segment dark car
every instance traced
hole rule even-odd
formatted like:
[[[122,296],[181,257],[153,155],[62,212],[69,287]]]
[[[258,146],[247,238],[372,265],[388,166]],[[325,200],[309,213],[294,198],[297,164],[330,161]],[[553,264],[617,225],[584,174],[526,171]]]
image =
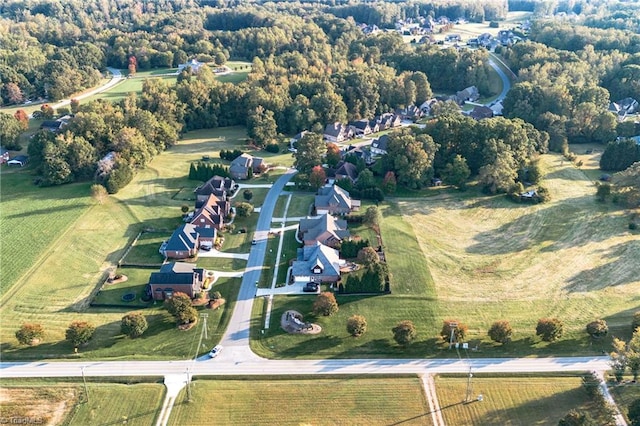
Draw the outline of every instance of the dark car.
[[[313,282],[309,282],[307,283],[306,283],[303,289],[304,292],[317,292],[319,287],[318,288],[318,284]]]

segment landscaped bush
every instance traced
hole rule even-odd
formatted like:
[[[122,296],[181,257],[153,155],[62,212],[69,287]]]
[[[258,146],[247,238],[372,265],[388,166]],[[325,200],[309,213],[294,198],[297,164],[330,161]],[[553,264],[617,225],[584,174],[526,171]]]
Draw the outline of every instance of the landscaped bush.
[[[40,341],[44,336],[44,328],[39,324],[33,324],[25,323],[15,334],[16,338],[20,344],[27,345],[32,345]]]
[[[363,271],[359,271],[348,275],[342,291],[346,293],[381,293],[385,291],[389,275],[387,265],[381,263],[377,263],[370,266]]]
[[[366,332],[367,324],[366,320],[363,316],[359,315],[352,315],[347,321],[346,327],[349,334],[355,337],[359,337]]]
[[[122,317],[121,324],[121,333],[131,338],[141,337],[147,329],[148,325],[146,318],[143,314],[139,313],[131,313]]]
[[[467,334],[468,330],[468,326],[456,319],[446,319],[443,323],[441,330],[440,335],[445,342],[451,342],[452,329],[453,331],[453,337],[455,342],[459,342],[464,340]]]
[[[510,342],[513,330],[509,322],[505,320],[501,320],[493,323],[491,327],[488,331],[488,335],[493,341],[504,344]]]
[[[412,321],[406,320],[399,322],[396,326],[392,328],[393,336],[394,340],[400,345],[405,346],[410,344],[417,336],[417,332],[415,326]]]
[[[243,152],[239,150],[235,149],[236,150],[221,150],[220,153],[220,158],[225,160],[232,161],[243,154]]]
[[[74,321],[69,326],[65,333],[66,340],[68,341],[76,348],[88,342],[92,337],[95,331],[95,326],[85,321]]]
[[[316,315],[330,316],[337,312],[339,308],[337,302],[333,293],[329,292],[321,292],[317,297],[313,304],[313,313]]]
[[[563,322],[556,318],[541,318],[538,322],[536,329],[536,335],[540,336],[543,341],[551,342],[558,339],[562,336],[563,332]]]
[[[280,149],[279,145],[275,143],[270,144],[266,145],[265,149],[267,152],[274,153],[278,153]]]
[[[597,339],[604,336],[608,333],[608,325],[603,319],[599,319],[594,321],[587,324],[586,329],[587,332],[592,338]]]

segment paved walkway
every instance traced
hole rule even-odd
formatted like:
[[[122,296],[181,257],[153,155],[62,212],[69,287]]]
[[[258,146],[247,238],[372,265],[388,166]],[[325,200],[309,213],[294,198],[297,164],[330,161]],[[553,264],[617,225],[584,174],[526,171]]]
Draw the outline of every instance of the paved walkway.
[[[616,426],[627,426],[627,423],[624,417],[620,411],[606,384],[603,371],[593,371],[592,373],[598,378],[600,383],[599,386],[604,399],[614,410],[614,418]]]
[[[445,424],[437,396],[434,379],[432,374],[423,374],[421,376],[423,387],[427,401],[429,406],[432,422],[434,426],[445,426]]]
[[[169,374],[164,376],[164,384],[167,390],[161,411],[155,426],[166,426],[167,424],[176,398],[182,389],[188,382],[189,378],[188,373],[183,374]]]

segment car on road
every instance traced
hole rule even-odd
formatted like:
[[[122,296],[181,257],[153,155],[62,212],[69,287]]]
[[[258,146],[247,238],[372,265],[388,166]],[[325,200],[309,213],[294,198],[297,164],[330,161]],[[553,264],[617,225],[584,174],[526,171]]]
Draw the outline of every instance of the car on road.
[[[251,243],[252,245],[256,245],[257,244],[257,240],[255,239],[253,239]]]
[[[303,292],[318,292],[319,288],[318,284],[314,282],[307,282],[303,288]]]
[[[222,350],[224,348],[220,345],[216,345],[209,353],[209,357],[211,358],[215,358]]]

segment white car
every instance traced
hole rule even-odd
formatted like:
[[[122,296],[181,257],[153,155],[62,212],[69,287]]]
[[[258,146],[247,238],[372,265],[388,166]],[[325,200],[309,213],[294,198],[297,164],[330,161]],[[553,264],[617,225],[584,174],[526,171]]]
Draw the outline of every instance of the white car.
[[[222,350],[224,348],[220,345],[216,345],[209,353],[209,357],[211,358],[215,358]]]

